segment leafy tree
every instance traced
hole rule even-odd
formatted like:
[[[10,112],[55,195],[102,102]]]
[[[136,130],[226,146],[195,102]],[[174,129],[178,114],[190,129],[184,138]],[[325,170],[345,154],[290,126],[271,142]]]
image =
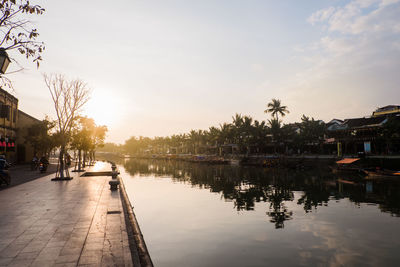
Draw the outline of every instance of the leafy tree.
[[[220,138],[221,132],[219,131],[221,130],[216,127],[212,126],[213,127],[210,127],[207,133],[207,143],[208,145],[216,147],[216,149],[215,153],[220,154],[221,154],[221,150],[220,145],[221,145]]]
[[[92,145],[92,137],[94,126],[94,120],[90,118],[84,117],[77,117],[76,122],[72,130],[71,143],[71,148],[78,150],[78,171],[81,171],[81,167],[84,167],[85,163],[84,159],[82,165],[82,150],[85,156],[87,151],[89,151]]]
[[[293,153],[293,150],[289,151],[289,148],[295,149],[297,152],[297,150],[301,145],[301,141],[299,133],[299,128],[298,123],[294,123],[290,124],[287,124],[283,125],[280,132],[280,136],[281,140],[285,143],[285,151]]]
[[[94,129],[94,132],[92,137],[92,141],[93,141],[91,149],[90,154],[91,159],[94,160],[96,159],[95,154],[96,149],[97,149],[100,147],[104,146],[105,136],[106,138],[106,133],[108,130],[106,126],[98,126],[96,125]]]
[[[253,134],[251,142],[252,145],[256,146],[257,153],[267,145],[267,136],[268,128],[265,121],[258,122],[260,121],[256,120],[254,121],[253,130]]]
[[[27,18],[32,15],[41,15],[44,13],[45,9],[38,5],[32,4],[27,0],[0,0],[0,32],[2,33],[0,36],[0,47],[7,51],[16,50],[21,54],[25,55],[26,59],[30,59],[37,64],[39,68],[39,63],[42,59],[41,55],[45,48],[44,43],[36,40],[39,35],[38,30],[31,26],[31,22]],[[2,76],[3,83],[11,85],[10,81]]]
[[[121,153],[123,152],[123,148],[122,145],[117,144],[109,142],[105,143],[97,149],[97,151],[102,152],[117,153]]]
[[[217,128],[213,126],[211,127],[209,127],[209,129],[207,133],[207,137],[208,141],[211,145],[216,145],[217,147],[220,143],[219,142],[220,130]]]
[[[33,147],[34,153],[39,155],[48,154],[55,145],[55,141],[53,137],[50,133],[51,129],[56,125],[47,118],[43,120],[28,127],[26,133],[25,139],[27,143],[28,143]]]
[[[310,118],[304,115],[303,115],[301,119],[303,121],[299,124],[300,130],[300,139],[303,146],[308,145],[320,145],[324,138],[326,128],[324,123],[323,122],[318,120],[314,120],[314,118]]]
[[[199,152],[199,148],[204,145],[206,136],[205,132],[202,130],[191,130],[188,135],[188,138],[192,153],[196,154]]]
[[[228,123],[224,123],[219,125],[220,127],[220,133],[219,142],[222,144],[226,144],[233,143],[234,135],[233,125]]]
[[[132,155],[137,154],[144,153],[148,151],[149,150],[149,146],[151,146],[151,139],[147,137],[139,136],[138,138],[134,136],[125,141],[124,148],[128,153]]]

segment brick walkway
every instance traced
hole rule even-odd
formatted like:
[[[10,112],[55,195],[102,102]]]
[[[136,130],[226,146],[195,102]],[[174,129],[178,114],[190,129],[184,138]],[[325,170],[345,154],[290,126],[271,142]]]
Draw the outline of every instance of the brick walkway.
[[[110,192],[108,182],[111,177],[78,177],[78,173],[71,172],[75,179],[69,181],[51,181],[53,174],[19,185],[0,191],[0,266],[133,266],[131,256],[123,211],[119,191]],[[111,168],[107,164],[108,171]]]

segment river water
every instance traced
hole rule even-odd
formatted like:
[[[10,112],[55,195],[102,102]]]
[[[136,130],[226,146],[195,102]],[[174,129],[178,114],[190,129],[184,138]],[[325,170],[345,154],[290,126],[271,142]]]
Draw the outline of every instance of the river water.
[[[120,167],[121,174],[152,259],[155,266],[400,266],[400,183],[393,181],[366,181],[357,177],[338,176],[324,170],[302,171],[282,170],[252,167],[226,166],[216,166],[174,161],[148,160],[129,160]]]

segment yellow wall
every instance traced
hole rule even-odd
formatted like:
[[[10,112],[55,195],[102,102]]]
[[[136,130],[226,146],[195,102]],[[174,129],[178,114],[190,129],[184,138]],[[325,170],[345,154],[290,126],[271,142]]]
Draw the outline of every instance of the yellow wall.
[[[16,135],[17,135],[16,131],[18,118],[18,99],[16,98],[6,91],[0,88],[0,104],[9,106],[9,116],[6,118],[0,118],[0,140],[4,140],[6,139],[15,144]],[[8,161],[14,162],[16,158],[16,151],[16,147],[7,149],[2,146],[0,149],[0,154],[5,154]],[[14,149],[15,151],[10,151]]]
[[[40,122],[39,120],[19,110],[18,112],[17,127],[17,150],[19,154],[17,158],[19,162],[30,162],[32,159],[34,155],[34,151],[31,145],[25,142],[25,137],[27,134],[27,128],[36,123]]]

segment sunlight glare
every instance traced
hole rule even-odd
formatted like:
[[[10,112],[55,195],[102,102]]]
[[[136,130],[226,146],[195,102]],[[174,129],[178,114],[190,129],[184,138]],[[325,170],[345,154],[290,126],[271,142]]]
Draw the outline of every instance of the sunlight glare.
[[[89,117],[94,119],[97,125],[104,125],[109,127],[117,122],[119,114],[122,110],[120,109],[121,105],[117,103],[116,97],[112,95],[112,92],[107,91],[107,92],[99,90],[93,94],[88,102],[85,107],[85,114]]]
[[[106,166],[106,163],[101,161],[97,161],[94,166],[93,168],[93,172],[99,171],[103,170]]]

